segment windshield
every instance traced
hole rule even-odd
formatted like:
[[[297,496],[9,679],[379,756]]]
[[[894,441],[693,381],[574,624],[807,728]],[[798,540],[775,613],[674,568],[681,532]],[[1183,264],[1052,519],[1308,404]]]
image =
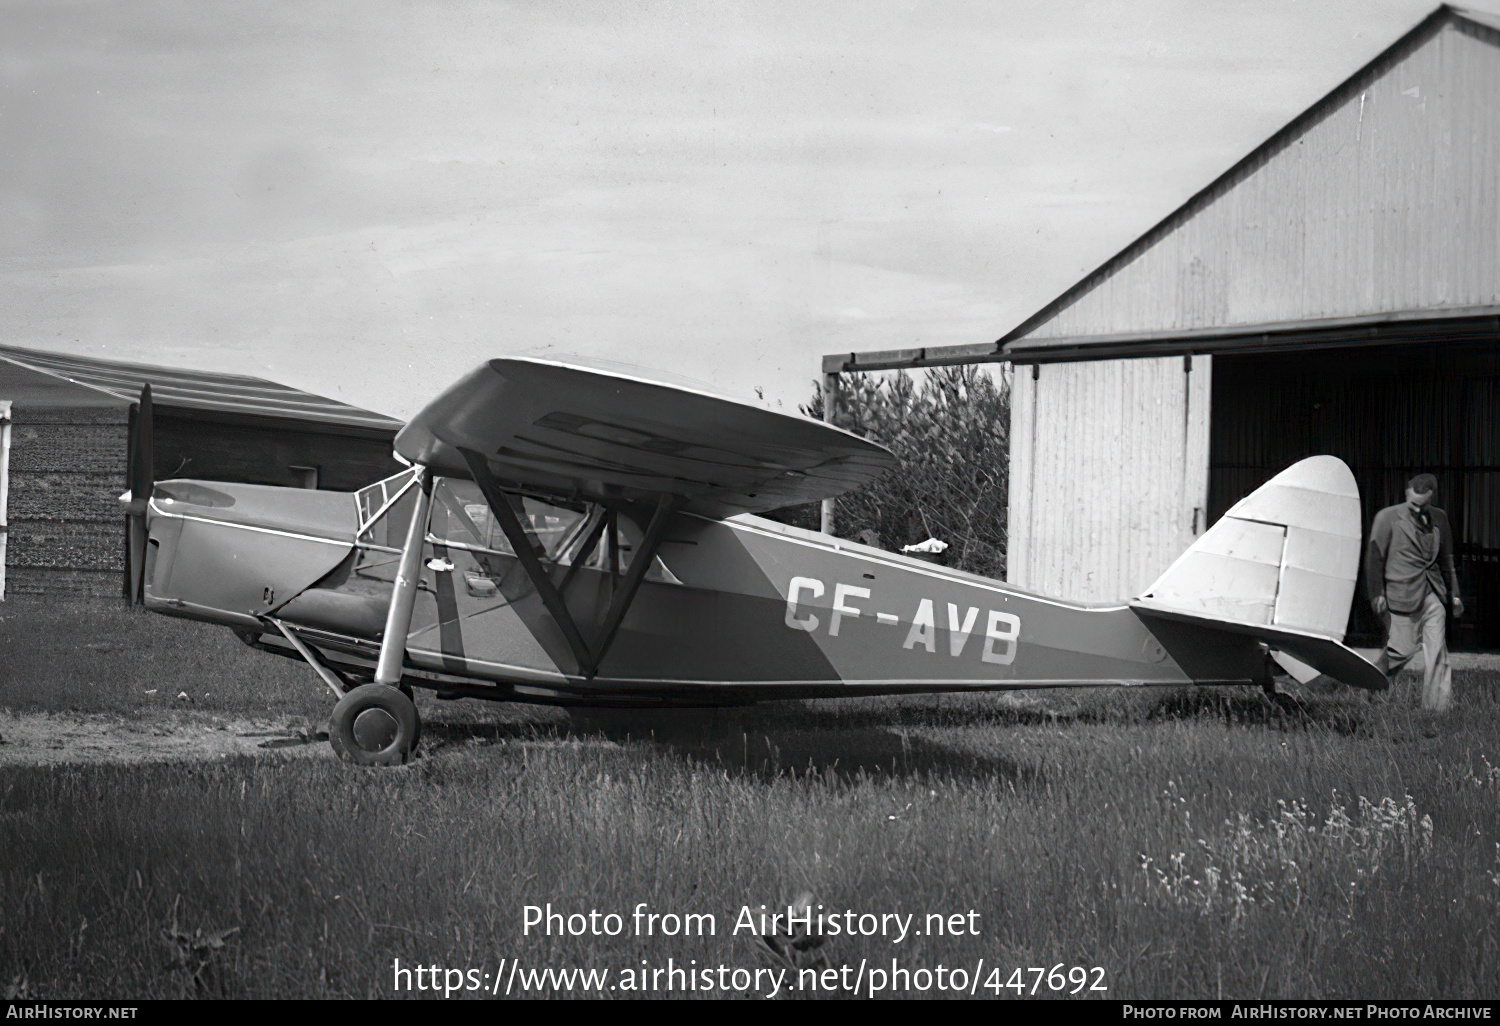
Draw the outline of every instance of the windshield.
[[[403,545],[416,498],[409,488],[414,478],[414,470],[406,470],[358,491],[356,497],[360,528],[356,541],[378,546],[399,548]]]

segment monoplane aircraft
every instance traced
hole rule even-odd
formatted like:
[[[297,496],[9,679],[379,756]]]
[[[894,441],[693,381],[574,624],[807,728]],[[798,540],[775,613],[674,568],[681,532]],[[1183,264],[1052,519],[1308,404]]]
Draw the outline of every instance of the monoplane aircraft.
[[[1360,504],[1353,476],[1339,459],[1320,455],[1295,464],[1239,502],[1138,598],[1112,605],[1072,602],[753,515],[841,494],[873,482],[897,465],[888,450],[857,435],[807,418],[630,375],[515,357],[486,362],[440,395],[398,432],[394,452],[409,469],[352,494],[199,480],[151,481],[149,390],[144,394],[130,473],[132,593],[151,610],[229,626],[256,648],[305,659],[335,695],[329,738],[342,757],[361,764],[402,764],[419,743],[420,723],[411,688],[433,688],[440,697],[604,706],[733,705],[772,699],[1096,685],[1268,684],[1276,664],[1304,681],[1322,672],[1357,688],[1384,688],[1386,676],[1342,642],[1360,554]]]

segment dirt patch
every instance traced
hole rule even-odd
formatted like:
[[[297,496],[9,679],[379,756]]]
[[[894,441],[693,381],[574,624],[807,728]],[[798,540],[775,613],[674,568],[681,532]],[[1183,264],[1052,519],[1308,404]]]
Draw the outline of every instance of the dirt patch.
[[[327,742],[318,740],[304,721],[234,718],[188,713],[128,718],[103,714],[0,713],[0,767],[92,763],[127,763],[197,761],[268,755],[332,758],[333,754]]]

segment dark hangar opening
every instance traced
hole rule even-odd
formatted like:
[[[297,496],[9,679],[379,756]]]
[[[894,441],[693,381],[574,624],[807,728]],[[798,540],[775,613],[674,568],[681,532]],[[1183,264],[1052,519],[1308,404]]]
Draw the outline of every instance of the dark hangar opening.
[[[1404,482],[1417,472],[1433,472],[1440,483],[1435,503],[1447,511],[1455,532],[1457,568],[1467,615],[1450,623],[1450,647],[1468,650],[1500,650],[1500,333],[1479,341],[1455,342],[1438,338],[1410,344],[1215,355],[1213,367],[1209,489],[1211,523],[1236,501],[1295,460],[1321,453],[1336,455],[1351,466],[1360,489],[1366,540],[1376,510],[1404,499]],[[1372,646],[1383,641],[1383,629],[1368,607],[1362,568],[1349,626],[1351,643]]]

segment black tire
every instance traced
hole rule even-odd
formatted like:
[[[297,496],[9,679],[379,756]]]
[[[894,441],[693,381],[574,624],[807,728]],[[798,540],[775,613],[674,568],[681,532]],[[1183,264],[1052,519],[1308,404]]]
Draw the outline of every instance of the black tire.
[[[420,720],[413,702],[397,688],[388,685],[370,684],[349,690],[335,706],[330,719],[329,741],[341,758],[357,765],[374,766],[392,766],[405,764],[416,747],[420,730]]]

